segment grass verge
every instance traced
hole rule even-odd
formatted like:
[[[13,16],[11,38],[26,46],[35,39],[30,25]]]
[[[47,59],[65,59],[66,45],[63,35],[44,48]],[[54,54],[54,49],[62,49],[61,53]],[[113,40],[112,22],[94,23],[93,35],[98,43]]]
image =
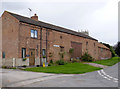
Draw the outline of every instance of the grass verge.
[[[93,63],[101,64],[102,65],[111,66],[119,62],[120,62],[120,57],[113,57],[109,59],[96,61],[92,62]]]
[[[40,67],[28,68],[24,69],[25,71],[40,72],[49,73],[64,74],[80,74],[88,72],[90,72],[102,69],[103,68],[95,67],[91,66],[87,64],[77,63],[67,63],[69,64],[62,65],[52,66],[46,67],[42,68],[44,67]]]

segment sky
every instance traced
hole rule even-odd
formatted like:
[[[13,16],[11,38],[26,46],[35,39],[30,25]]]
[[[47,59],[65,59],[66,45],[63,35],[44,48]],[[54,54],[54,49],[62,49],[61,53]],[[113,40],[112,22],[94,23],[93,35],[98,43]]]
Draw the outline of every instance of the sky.
[[[118,42],[118,1],[120,0],[18,0],[2,0],[1,2],[2,6],[1,4],[2,7],[0,15],[0,17],[5,10],[21,15],[28,17],[34,16],[35,12],[38,16],[40,21],[42,21],[56,25],[76,31],[85,31],[85,30],[89,31],[89,35],[94,38],[95,38],[100,42],[107,43],[113,46],[114,45]],[[30,12],[28,8],[32,9],[32,12]]]

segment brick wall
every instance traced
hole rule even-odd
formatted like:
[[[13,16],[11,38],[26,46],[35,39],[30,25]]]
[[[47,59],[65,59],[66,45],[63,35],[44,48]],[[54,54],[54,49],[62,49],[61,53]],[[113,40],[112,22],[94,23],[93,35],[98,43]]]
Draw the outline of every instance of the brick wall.
[[[18,58],[18,38],[19,24],[18,20],[17,20],[12,16],[6,12],[2,15],[2,51],[5,52],[5,58]]]
[[[0,68],[2,65],[2,18],[0,16]]]
[[[112,57],[112,55],[109,49],[105,49],[100,47],[98,47],[98,52],[99,56],[98,54],[98,59],[107,59]]]
[[[85,38],[72,35],[64,33],[51,30],[49,30],[48,41],[49,45],[48,43],[48,56],[50,52],[51,53],[52,53],[54,54],[52,58],[51,57],[48,59],[59,60],[60,58],[60,54],[59,56],[60,48],[58,47],[54,47],[54,45],[59,45],[64,47],[64,51],[66,52],[65,57],[64,59],[68,61],[70,59],[69,50],[71,47],[71,41],[75,42],[82,43],[82,54],[87,51],[86,49],[88,49],[88,52],[90,54],[96,59],[98,59],[98,50],[97,52],[98,48],[97,49],[98,45],[97,47],[98,43],[98,42],[94,40],[86,39]],[[88,45],[86,45],[86,42],[88,42]],[[62,36],[62,39],[59,37]]]
[[[40,58],[42,53],[42,49],[46,49],[46,42],[47,44],[47,48],[46,52],[47,52],[48,61],[52,59],[53,61],[60,60],[60,55],[59,55],[61,48],[60,50],[60,46],[65,48],[64,49],[65,54],[64,59],[65,61],[69,61],[70,59],[69,49],[72,47],[71,44],[71,42],[81,43],[82,55],[86,52],[88,52],[91,56],[97,60],[97,59],[101,59],[101,57],[108,58],[106,57],[111,57],[111,55],[110,51],[105,49],[104,52],[104,54],[101,54],[100,50],[98,47],[99,44],[98,41],[93,40],[84,38],[69,34],[52,30],[51,29],[47,29],[43,27],[40,27],[28,24],[18,22],[15,18],[6,12],[2,15],[2,23],[3,21],[2,28],[2,35],[3,33],[2,40],[2,51],[5,52],[6,58],[17,58],[18,61],[21,61],[22,54],[22,48],[26,48],[26,55],[29,55],[30,53],[30,49],[35,49],[35,65],[39,65],[40,63]],[[31,38],[31,29],[37,30],[38,32],[38,37],[37,39]],[[46,39],[46,31],[47,33],[47,42]],[[42,37],[41,34],[41,30],[42,32]],[[23,62],[20,62],[20,63],[21,64]],[[41,45],[40,43],[41,41]],[[41,50],[40,48],[41,46]]]

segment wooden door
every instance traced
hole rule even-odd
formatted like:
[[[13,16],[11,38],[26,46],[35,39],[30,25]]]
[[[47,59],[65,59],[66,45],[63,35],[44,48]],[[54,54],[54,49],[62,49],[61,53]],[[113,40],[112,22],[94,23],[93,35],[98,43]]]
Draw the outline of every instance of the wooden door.
[[[35,64],[35,49],[30,49],[30,52],[29,63],[30,66],[34,66]]]
[[[74,50],[73,54],[72,55],[73,58],[81,58],[82,52],[82,43],[75,42],[71,42],[71,45]]]

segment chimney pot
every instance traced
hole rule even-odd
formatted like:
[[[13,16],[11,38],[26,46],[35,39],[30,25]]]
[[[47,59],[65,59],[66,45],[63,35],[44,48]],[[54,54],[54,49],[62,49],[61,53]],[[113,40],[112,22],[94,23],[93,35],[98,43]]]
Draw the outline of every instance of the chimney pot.
[[[31,19],[38,21],[38,17],[36,13],[35,12],[34,16],[31,17]]]

